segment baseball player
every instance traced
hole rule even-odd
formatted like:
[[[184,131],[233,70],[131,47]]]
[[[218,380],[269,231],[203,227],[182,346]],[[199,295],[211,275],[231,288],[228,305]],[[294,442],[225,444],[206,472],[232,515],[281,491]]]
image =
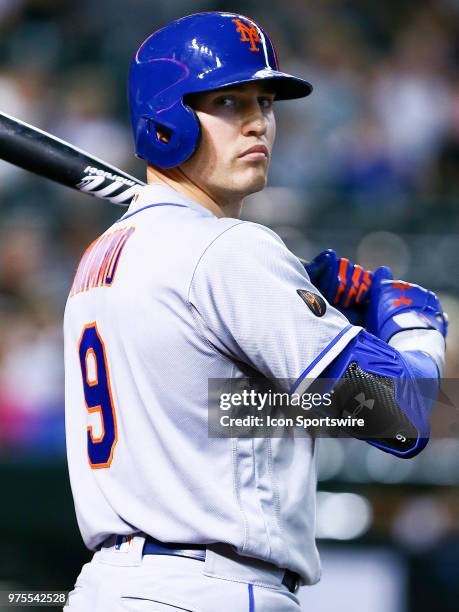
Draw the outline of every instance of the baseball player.
[[[86,250],[77,270],[65,311],[66,423],[69,470],[78,523],[86,546],[96,553],[78,577],[67,606],[72,612],[159,611],[230,612],[291,612],[300,610],[297,588],[320,580],[320,568],[314,537],[317,440],[312,435],[277,437],[208,437],[208,382],[212,379],[242,379],[251,371],[284,385],[284,391],[304,393],[311,381],[327,376],[339,390],[349,380],[365,393],[379,394],[378,412],[387,420],[387,433],[380,439],[362,437],[369,443],[403,458],[415,455],[427,444],[429,415],[434,401],[417,392],[416,378],[438,380],[443,367],[446,322],[437,296],[420,287],[391,280],[387,269],[368,272],[326,251],[312,262],[307,271],[276,234],[263,226],[238,220],[244,197],[265,187],[275,135],[274,103],[309,95],[313,87],[308,82],[280,71],[273,44],[262,28],[243,15],[214,12],[185,16],[151,35],[140,45],[129,71],[129,94],[136,153],[147,162],[148,185],[140,189],[127,212]]]

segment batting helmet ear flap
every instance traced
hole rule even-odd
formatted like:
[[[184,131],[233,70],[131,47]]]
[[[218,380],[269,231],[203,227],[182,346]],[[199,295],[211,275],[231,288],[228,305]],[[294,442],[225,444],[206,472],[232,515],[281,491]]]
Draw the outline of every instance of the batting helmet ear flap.
[[[166,169],[178,166],[191,157],[199,145],[201,134],[201,127],[196,114],[192,108],[186,105],[181,100],[169,108],[153,115],[144,115],[138,120],[135,138],[137,156],[147,160],[153,165]]]
[[[152,138],[156,137],[157,140],[163,143],[167,143],[170,142],[171,136],[171,131],[165,126],[160,124],[156,122],[151,119],[147,119],[147,133],[151,135]]]

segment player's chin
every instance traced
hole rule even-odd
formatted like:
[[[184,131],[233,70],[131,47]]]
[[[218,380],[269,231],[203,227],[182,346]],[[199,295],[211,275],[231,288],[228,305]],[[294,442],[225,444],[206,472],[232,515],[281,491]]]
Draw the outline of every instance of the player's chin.
[[[246,168],[246,169],[241,178],[241,183],[246,184],[246,193],[254,193],[262,190],[266,186],[268,177],[268,167],[259,165],[250,168]]]

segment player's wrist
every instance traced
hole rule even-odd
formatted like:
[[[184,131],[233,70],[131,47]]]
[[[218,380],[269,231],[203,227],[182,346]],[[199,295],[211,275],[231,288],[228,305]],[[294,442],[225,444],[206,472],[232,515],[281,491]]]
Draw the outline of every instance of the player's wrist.
[[[412,330],[404,330],[400,331],[391,337],[388,343],[393,348],[402,353],[413,353],[411,352],[423,353],[429,356],[435,364],[437,369],[437,374],[440,378],[443,374],[445,365],[445,339],[439,331],[431,329],[416,329]]]

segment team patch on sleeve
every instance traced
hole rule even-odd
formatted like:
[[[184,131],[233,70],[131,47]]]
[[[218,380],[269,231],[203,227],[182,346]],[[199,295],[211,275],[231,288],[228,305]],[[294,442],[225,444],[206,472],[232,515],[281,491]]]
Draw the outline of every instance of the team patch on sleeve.
[[[93,242],[86,250],[79,264],[70,293],[70,297],[92,288],[106,286],[111,286],[114,280],[119,260],[123,249],[127,241],[136,228],[130,227],[108,234],[104,234]]]
[[[325,314],[326,310],[326,303],[324,299],[319,295],[311,292],[307,290],[299,289],[298,288],[297,293],[302,299],[315,316],[321,317]]]

